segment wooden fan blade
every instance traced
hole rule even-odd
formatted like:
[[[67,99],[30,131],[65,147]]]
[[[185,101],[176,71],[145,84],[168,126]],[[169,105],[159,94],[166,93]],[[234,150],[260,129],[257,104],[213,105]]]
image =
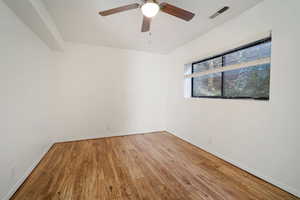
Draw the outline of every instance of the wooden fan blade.
[[[195,15],[194,13],[188,11],[177,7],[167,3],[162,3],[160,4],[161,8],[161,12],[162,11],[169,14],[184,20],[186,21],[190,21]]]
[[[100,15],[103,16],[111,15],[117,13],[126,11],[138,8],[139,6],[139,4],[137,3],[132,4],[128,5],[115,8],[104,11],[99,12]]]
[[[152,19],[145,16],[143,18],[142,30],[140,31],[145,32],[151,31],[150,30],[151,20]]]

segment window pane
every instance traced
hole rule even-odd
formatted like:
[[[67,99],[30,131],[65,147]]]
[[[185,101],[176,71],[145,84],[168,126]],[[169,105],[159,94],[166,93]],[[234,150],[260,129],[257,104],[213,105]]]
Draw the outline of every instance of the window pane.
[[[228,54],[224,56],[224,66],[233,65],[231,64],[236,64],[244,62],[248,62],[264,58],[271,57],[271,42],[267,42],[258,45],[241,50]]]
[[[192,78],[192,96],[197,97],[208,97],[241,98],[269,99],[270,79],[270,64],[265,64],[263,65],[255,66],[228,71],[224,71],[223,73],[215,73],[203,76]],[[267,41],[262,43],[258,43],[254,46],[247,47],[218,57],[208,60],[193,64],[192,69],[192,73],[203,72],[220,68],[230,65],[253,61],[265,58],[271,58],[271,41]]]
[[[193,64],[193,73],[197,72],[201,72],[214,69],[222,67],[222,57],[218,57],[218,58],[208,60],[208,61],[201,62],[196,64]]]
[[[224,97],[231,98],[243,97],[258,98],[269,98],[270,76],[270,64],[263,65],[235,70],[229,71],[224,72],[224,81],[223,85],[224,89],[223,93]]]
[[[222,74],[223,73],[213,73],[215,74],[211,74],[194,78],[192,79],[193,83],[193,88],[192,93],[193,91],[193,96],[197,97],[206,96],[221,96],[222,75]]]

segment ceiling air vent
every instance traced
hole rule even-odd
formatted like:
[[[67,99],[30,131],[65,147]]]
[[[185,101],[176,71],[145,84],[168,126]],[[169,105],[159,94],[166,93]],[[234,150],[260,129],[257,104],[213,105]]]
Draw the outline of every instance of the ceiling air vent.
[[[224,7],[215,13],[211,16],[208,18],[213,19],[219,15],[227,11],[229,8],[230,7],[226,6]]]

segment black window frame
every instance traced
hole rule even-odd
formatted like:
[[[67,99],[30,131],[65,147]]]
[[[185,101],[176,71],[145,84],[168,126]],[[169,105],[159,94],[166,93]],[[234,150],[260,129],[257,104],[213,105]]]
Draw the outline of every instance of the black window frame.
[[[220,57],[222,57],[222,67],[224,67],[224,56],[229,54],[252,47],[265,43],[270,42],[272,42],[272,37],[268,37],[263,39],[244,45],[239,47],[225,52],[214,56],[203,59],[199,61],[193,62],[192,65],[191,69],[192,75],[194,72],[194,65],[210,60]],[[219,99],[248,99],[261,100],[265,100],[263,101],[269,100],[269,97],[262,97],[258,98],[252,97],[228,97],[224,96],[224,72],[221,72],[221,96],[194,96],[193,91],[193,83],[194,85],[193,76],[191,79],[191,97],[194,98],[200,98]]]

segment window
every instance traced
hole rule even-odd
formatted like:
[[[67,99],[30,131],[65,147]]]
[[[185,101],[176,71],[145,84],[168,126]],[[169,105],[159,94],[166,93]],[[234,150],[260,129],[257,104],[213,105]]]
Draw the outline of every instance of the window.
[[[187,78],[191,78],[191,97],[214,98],[242,99],[250,99],[267,100],[269,99],[270,77],[270,68],[271,46],[271,38],[267,38],[256,42],[207,59],[197,62],[191,64],[191,73],[185,77]]]

